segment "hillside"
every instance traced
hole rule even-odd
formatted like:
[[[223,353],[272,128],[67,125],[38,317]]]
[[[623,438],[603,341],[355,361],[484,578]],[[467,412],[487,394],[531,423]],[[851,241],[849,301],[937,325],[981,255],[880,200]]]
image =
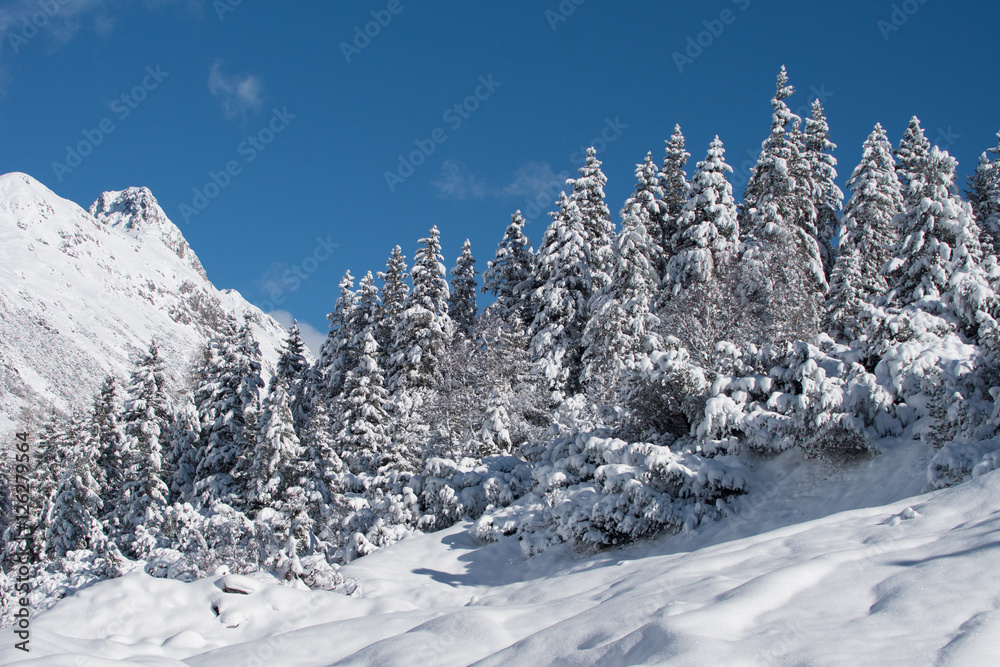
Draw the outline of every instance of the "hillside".
[[[612,552],[586,556],[561,547],[525,561],[514,536],[485,547],[471,539],[467,523],[437,533],[414,536],[341,569],[360,584],[354,595],[288,589],[259,579],[214,576],[188,584],[133,574],[80,591],[33,621],[33,664],[66,664],[85,655],[89,664],[216,665],[280,664],[284,665],[643,664],[698,665],[850,664],[987,665],[1000,653],[1000,587],[995,576],[1000,510],[1000,474],[994,472],[959,486],[921,496],[905,497],[922,483],[911,472],[926,465],[929,450],[902,441],[881,456],[857,467],[838,469],[816,462],[804,465],[792,451],[759,470],[762,490],[769,479],[784,478],[783,494],[756,492],[746,497],[738,518]],[[251,585],[249,596],[222,593],[223,585]],[[17,664],[24,656],[7,647],[0,655],[3,664]],[[10,630],[3,630],[3,646],[10,647]]]

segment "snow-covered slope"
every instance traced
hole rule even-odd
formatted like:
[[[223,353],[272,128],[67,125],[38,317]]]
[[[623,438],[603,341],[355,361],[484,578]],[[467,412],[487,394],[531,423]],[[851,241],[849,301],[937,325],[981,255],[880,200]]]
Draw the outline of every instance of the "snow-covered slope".
[[[155,336],[169,367],[175,389],[183,382],[188,365],[227,311],[241,320],[245,312],[252,316],[264,358],[265,374],[270,374],[285,336],[281,326],[235,292],[220,292],[210,283],[199,260],[148,190],[142,187],[102,194],[89,213],[74,203],[61,198],[27,174],[13,173],[0,176],[0,434],[10,431],[24,406],[39,407],[51,402],[62,410],[85,405],[108,372],[126,378],[135,357]]]
[[[80,591],[32,621],[32,655],[14,650],[11,629],[0,632],[0,664],[14,664],[31,657],[34,665],[94,664],[191,665],[511,665],[573,664],[766,665],[995,665],[1000,649],[1000,470],[959,486],[918,497],[904,498],[921,479],[908,468],[926,465],[927,448],[904,442],[869,462],[841,470],[787,453],[761,470],[761,475],[782,483],[780,494],[763,478],[734,520],[708,524],[688,534],[662,538],[618,551],[583,557],[559,546],[525,562],[514,536],[485,547],[474,543],[465,525],[428,535],[418,535],[352,563],[341,571],[360,583],[360,595],[293,590],[262,581],[231,581],[221,575],[186,584],[133,574]],[[252,587],[248,595],[223,592],[228,585]]]

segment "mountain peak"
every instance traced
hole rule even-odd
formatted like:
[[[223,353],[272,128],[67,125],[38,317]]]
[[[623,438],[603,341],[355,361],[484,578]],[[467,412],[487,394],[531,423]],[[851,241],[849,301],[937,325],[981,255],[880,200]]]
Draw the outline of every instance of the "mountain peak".
[[[130,187],[120,191],[109,191],[102,193],[89,209],[89,213],[101,223],[124,232],[138,239],[147,236],[158,237],[163,244],[189,263],[198,273],[205,277],[204,269],[179,230],[169,219],[149,189],[145,187]]]
[[[149,189],[144,187],[131,187],[124,190],[105,192],[90,206],[89,213],[106,224],[128,231],[141,230],[151,225],[161,229],[168,219]]]

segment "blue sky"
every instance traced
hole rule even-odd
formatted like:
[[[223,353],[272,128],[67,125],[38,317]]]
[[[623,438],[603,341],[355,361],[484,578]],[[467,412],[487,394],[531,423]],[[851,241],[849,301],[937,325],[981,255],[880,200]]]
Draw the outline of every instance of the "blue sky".
[[[482,271],[514,210],[532,208],[527,233],[538,243],[561,178],[581,165],[581,149],[596,141],[608,179],[609,206],[616,213],[634,185],[634,165],[651,149],[658,161],[675,122],[682,124],[695,165],[716,133],[724,140],[737,194],[767,132],[775,75],[783,63],[798,91],[790,106],[804,111],[813,96],[825,101],[843,183],[859,158],[861,142],[878,121],[897,142],[911,114],[918,114],[931,140],[954,153],[966,175],[1000,129],[1000,39],[1000,3],[989,2],[848,0],[835,3],[748,0],[617,2],[586,0],[511,2],[400,0],[283,3],[248,0],[5,0],[0,9],[0,171],[26,171],[63,196],[87,206],[104,190],[147,185],[186,236],[217,286],[234,288],[265,309],[287,311],[324,333],[342,272],[380,271],[392,246],[399,243],[409,259],[431,224],[441,228],[447,265],[469,237]],[[66,149],[83,143],[87,155],[76,158]]]

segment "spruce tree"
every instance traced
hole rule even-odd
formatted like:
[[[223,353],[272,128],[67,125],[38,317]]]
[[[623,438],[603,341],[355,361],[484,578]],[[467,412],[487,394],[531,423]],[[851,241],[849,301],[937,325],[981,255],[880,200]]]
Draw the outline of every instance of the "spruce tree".
[[[330,403],[342,394],[344,379],[356,361],[352,349],[352,342],[356,333],[351,326],[357,322],[357,295],[354,289],[354,279],[348,269],[339,284],[340,295],[335,304],[334,310],[328,315],[330,329],[322,347],[317,365],[320,376],[319,400]],[[313,404],[318,399],[313,398]]]
[[[308,407],[306,398],[308,374],[310,365],[305,355],[305,346],[302,341],[297,321],[294,321],[286,339],[284,348],[278,360],[275,374],[271,379],[268,390],[270,392],[278,381],[283,381],[287,388],[296,434],[301,430],[308,418]]]
[[[98,465],[101,470],[102,498],[105,507],[115,507],[125,479],[127,463],[131,458],[128,440],[122,420],[124,409],[124,394],[119,381],[115,376],[109,375],[105,380],[94,403],[91,431],[98,449]]]
[[[975,271],[983,255],[978,241],[980,235],[969,205],[955,194],[955,171],[958,163],[949,154],[934,147],[927,158],[921,175],[910,172],[910,194],[919,189],[923,197],[920,205],[909,209],[898,217],[902,239],[895,249],[895,258],[891,266],[896,282],[891,296],[893,303],[903,306],[927,300],[938,300],[953,287],[952,280],[956,273],[966,274]]]
[[[448,306],[448,312],[458,331],[467,337],[471,335],[478,309],[476,302],[476,277],[475,260],[472,254],[470,240],[464,242],[461,255],[457,258],[455,267],[450,272],[452,276],[451,289]]]
[[[559,212],[552,213],[553,221],[545,232],[537,257],[537,279],[539,283],[532,298],[540,306],[529,330],[531,340],[529,356],[538,367],[551,390],[566,393],[576,393],[580,387],[579,378],[583,331],[588,319],[588,303],[594,292],[590,269],[592,263],[590,255],[591,247],[583,216],[576,203],[563,193],[559,200]]]
[[[445,348],[453,333],[453,324],[448,314],[449,289],[439,239],[439,233],[436,226],[431,229],[429,237],[418,240],[421,246],[417,252],[412,272],[413,290],[405,304],[405,309],[399,316],[393,335],[392,345],[394,350],[391,362],[390,390],[394,393],[411,389],[430,386],[435,373],[435,365],[445,352]]]
[[[260,351],[248,319],[238,328],[233,318],[227,318],[222,325],[220,335],[209,342],[204,363],[198,374],[194,399],[198,409],[201,426],[200,449],[193,487],[196,498],[205,508],[217,501],[229,502],[235,497],[243,497],[233,477],[238,465],[242,465],[255,438],[259,408],[259,392],[263,385],[261,378]]]
[[[63,558],[69,551],[85,549],[101,552],[106,548],[108,540],[100,519],[104,509],[101,493],[100,470],[97,464],[98,454],[96,443],[85,431],[78,431],[65,468],[61,476],[45,518],[46,529],[45,538],[50,555],[56,558]]]
[[[908,211],[917,207],[924,195],[924,187],[928,174],[931,146],[925,135],[918,118],[913,115],[896,151],[898,163],[896,168],[904,200],[904,209]]]
[[[685,150],[685,138],[678,123],[671,138],[666,143],[666,151],[661,171],[658,175],[659,185],[663,190],[662,200],[664,205],[661,209],[659,221],[660,226],[659,233],[652,236],[661,249],[661,259],[657,268],[662,277],[666,269],[666,264],[674,253],[674,237],[678,230],[677,223],[688,197],[689,183],[686,175],[685,168],[691,154]]]
[[[890,143],[882,126],[878,123],[864,143],[862,159],[852,174],[849,184],[852,195],[844,211],[843,223],[844,233],[841,239],[827,301],[827,330],[852,337],[858,333],[855,320],[863,303],[871,303],[886,293],[888,286],[885,272],[898,239],[898,231],[893,220],[902,211],[903,201]]]
[[[172,408],[167,392],[164,370],[157,343],[153,341],[148,350],[138,361],[130,378],[123,421],[130,444],[131,455],[120,499],[112,514],[112,528],[116,541],[131,555],[138,558],[145,557],[152,545],[141,540],[151,526],[162,524],[164,510],[168,502],[169,490],[164,480],[163,461],[163,446],[170,428]]]
[[[248,509],[255,514],[266,507],[275,507],[288,488],[299,484],[295,469],[302,457],[303,449],[295,432],[288,385],[286,379],[277,379],[262,404],[255,447],[250,454],[251,462],[247,469],[245,485],[247,492],[246,501]]]
[[[496,296],[496,306],[504,316],[517,315],[524,322],[529,322],[533,316],[529,303],[524,296],[531,293],[531,280],[534,268],[534,258],[529,239],[523,232],[525,221],[519,210],[511,218],[511,222],[497,248],[494,260],[489,261],[487,270],[483,274],[482,293],[490,293]]]
[[[777,80],[777,92],[772,101],[773,112],[771,133],[762,145],[762,151],[747,188],[745,212],[747,239],[740,267],[739,288],[760,323],[762,340],[756,343],[810,338],[819,329],[822,313],[822,299],[827,287],[815,229],[816,211],[812,199],[812,183],[810,169],[797,144],[799,118],[789,110],[785,101],[793,92],[783,66]]]
[[[664,234],[664,221],[670,219],[670,209],[665,199],[665,194],[660,182],[660,173],[652,158],[652,153],[647,153],[643,163],[636,165],[636,186],[634,192],[626,201],[621,212],[622,219],[630,217],[645,228],[648,236],[652,243],[650,247],[650,259],[657,274],[662,277],[665,271],[667,259],[662,238]],[[680,137],[681,147],[683,147],[683,137]]]
[[[575,179],[570,179],[566,182],[572,189],[569,197],[578,211],[590,249],[589,254],[589,273],[594,289],[599,289],[609,282],[610,278],[615,231],[609,210],[605,202],[604,188],[608,180],[601,170],[601,163],[596,156],[596,150],[592,147],[587,150],[586,162],[579,170],[580,176]]]
[[[639,217],[623,212],[623,227],[616,240],[611,282],[595,294],[590,305],[590,317],[583,334],[583,381],[600,397],[609,398],[624,370],[634,366],[642,354],[658,349],[660,345],[654,331],[660,320],[653,314],[653,305],[659,281],[653,262],[655,242],[649,237],[647,229]]]
[[[353,336],[353,340],[356,341],[370,330],[375,336],[383,318],[384,310],[378,288],[375,284],[375,278],[370,270],[359,281],[357,293],[357,305],[348,327]]]
[[[167,436],[169,447],[165,453],[164,478],[170,491],[170,504],[178,502],[191,502],[194,498],[194,484],[200,456],[202,452],[200,445],[200,424],[198,410],[191,395],[187,395],[179,403],[175,403],[171,427]]]
[[[836,247],[841,227],[839,216],[843,208],[844,192],[836,185],[837,171],[837,161],[832,154],[836,146],[829,138],[829,126],[821,103],[817,98],[812,105],[812,114],[805,122],[804,141],[805,157],[809,164],[813,189],[813,200],[816,211],[817,239],[819,246],[825,274],[828,280],[832,272],[836,254]]]
[[[734,262],[738,253],[739,231],[736,208],[727,174],[733,170],[725,161],[725,149],[717,135],[711,144],[705,159],[699,162],[690,187],[690,195],[678,220],[674,256],[670,259],[663,283],[666,294],[675,294],[697,282],[706,283],[718,278],[718,270]]]
[[[985,253],[996,255],[1000,252],[1000,158],[991,160],[985,151],[981,156],[975,173],[969,177],[969,187],[967,195],[981,232],[980,241]],[[989,149],[994,154],[1000,156],[1000,143],[997,148]]]
[[[404,469],[410,466],[401,458],[394,461],[390,451],[390,419],[388,411],[389,396],[384,386],[383,376],[377,362],[378,354],[377,344],[371,332],[366,332],[359,349],[360,356],[357,366],[347,375],[338,435],[339,457],[348,467],[352,473],[373,473],[387,468]]]
[[[409,287],[407,281],[409,275],[405,257],[402,253],[401,249],[398,245],[393,248],[387,262],[385,272],[378,272],[378,278],[384,282],[381,292],[383,311],[382,321],[376,331],[376,340],[380,348],[382,357],[379,362],[383,368],[389,368],[389,361],[392,351],[392,339],[393,333],[399,321],[409,295]]]

